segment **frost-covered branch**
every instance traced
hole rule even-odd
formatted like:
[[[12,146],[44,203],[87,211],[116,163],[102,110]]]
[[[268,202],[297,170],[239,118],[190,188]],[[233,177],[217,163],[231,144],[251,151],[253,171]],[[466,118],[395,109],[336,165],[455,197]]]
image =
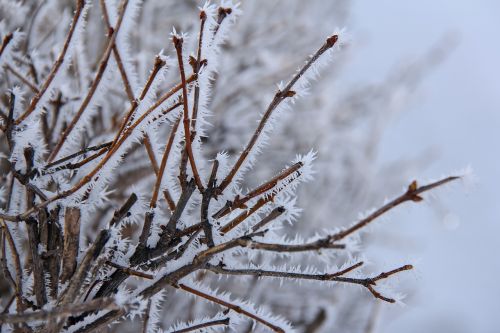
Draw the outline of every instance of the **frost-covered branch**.
[[[318,294],[296,287],[292,302],[267,298],[267,289],[274,280],[311,280],[318,284],[342,283],[363,286],[375,297],[391,303],[397,300],[378,283],[412,267],[407,265],[376,275],[358,271],[364,262],[347,260],[360,254],[351,237],[397,206],[408,201],[421,202],[422,194],[460,178],[453,176],[421,187],[414,181],[404,193],[351,226],[338,231],[320,230],[316,222],[299,220],[298,188],[315,174],[313,166],[318,155],[314,150],[295,156],[295,150],[281,149],[292,160],[272,176],[269,172],[280,169],[259,158],[273,132],[286,124],[286,111],[310,89],[311,83],[341,49],[345,40],[343,30],[328,34],[317,51],[306,59],[288,83],[280,86],[254,129],[246,117],[232,116],[231,109],[251,110],[260,103],[239,103],[238,98],[268,83],[243,73],[260,62],[281,61],[272,57],[246,64],[224,63],[224,54],[243,47],[226,41],[241,13],[239,4],[221,0],[220,6],[208,3],[199,8],[198,24],[186,26],[188,16],[169,17],[172,25],[193,33],[171,33],[172,50],[164,53],[166,31],[148,23],[173,5],[158,1],[122,0],[101,0],[94,10],[88,1],[78,0],[72,6],[58,1],[48,0],[37,6],[29,2],[15,3],[19,12],[0,24],[0,88],[6,94],[0,101],[1,156],[4,160],[0,188],[0,267],[7,289],[0,325],[29,332],[95,332],[109,325],[127,325],[126,319],[142,318],[142,332],[158,332],[170,325],[169,332],[228,329],[239,331],[248,322],[276,332],[292,332],[297,322],[309,323],[323,313],[313,309],[317,316],[297,307],[315,305]],[[276,34],[258,30],[245,34],[245,44],[258,43],[260,50],[275,42]],[[228,123],[239,136],[218,138],[214,133],[227,131]],[[319,219],[340,218],[333,208]],[[206,301],[225,308],[216,316]],[[287,37],[287,43],[297,43],[297,48],[306,50],[297,39]],[[54,13],[61,14],[59,23],[52,20]],[[284,319],[301,312],[301,318]],[[302,226],[308,231],[302,235],[297,228]],[[237,74],[225,79],[226,71]],[[241,138],[249,141],[240,149]],[[279,75],[271,70],[272,81]],[[215,97],[222,93],[223,104]],[[223,275],[223,283],[214,278]],[[159,39],[161,47],[152,46]]]

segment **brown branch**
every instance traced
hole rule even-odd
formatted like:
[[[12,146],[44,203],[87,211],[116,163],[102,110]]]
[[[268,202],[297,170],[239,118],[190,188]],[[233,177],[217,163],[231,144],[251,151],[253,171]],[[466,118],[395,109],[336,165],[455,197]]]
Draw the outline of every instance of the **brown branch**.
[[[187,83],[185,75],[182,51],[183,39],[173,35],[172,39],[174,46],[176,50],[178,63],[182,86],[183,102],[183,124],[185,140],[185,147],[196,184],[201,193],[202,191],[203,193],[204,187],[200,178],[194,158],[192,147],[192,139],[190,130],[189,109],[188,104]]]
[[[108,40],[107,45],[101,57],[97,71],[90,87],[83,101],[75,115],[67,127],[62,134],[54,149],[52,151],[48,158],[49,164],[56,157],[59,151],[81,117],[83,113],[87,108],[99,85],[106,69],[118,32],[121,26],[128,2],[128,0],[123,0],[120,9],[115,29],[109,29]]]
[[[129,211],[133,205],[137,202],[138,196],[134,193],[133,192],[121,208],[115,211],[113,216],[109,224],[111,228],[112,227],[115,226],[119,221],[129,214]]]
[[[106,261],[106,265],[113,267],[120,270],[129,275],[135,276],[143,278],[152,280],[154,277],[153,275],[142,272],[114,263],[110,261]]]
[[[307,244],[279,244],[265,243],[253,241],[247,241],[246,244],[242,245],[251,249],[278,252],[294,252],[317,251],[323,249],[345,249],[345,244],[332,244],[328,242],[319,242]]]
[[[0,47],[0,58],[1,56],[8,45],[12,40],[13,38],[13,33],[9,32],[4,37],[2,41],[2,43]]]
[[[245,203],[255,197],[263,194],[273,189],[277,184],[296,172],[303,166],[303,162],[298,162],[284,170],[270,180],[251,191],[240,199],[238,195],[232,202],[225,203],[227,204],[212,217],[219,218],[224,216],[231,212],[232,210],[242,208],[246,208]]]
[[[18,125],[26,119],[35,109],[38,103],[43,96],[47,91],[60,68],[63,62],[65,57],[74,33],[77,23],[81,17],[82,12],[85,4],[85,0],[76,0],[76,8],[70,27],[69,31],[67,35],[64,43],[63,48],[57,59],[54,63],[52,67],[50,72],[47,77],[39,92],[33,97],[27,109],[19,118],[15,120],[15,124]]]
[[[86,252],[78,267],[75,272],[72,276],[70,281],[66,289],[60,298],[58,305],[64,305],[69,304],[75,301],[76,296],[78,295],[80,286],[83,284],[89,272],[89,267],[93,264],[95,264],[99,261],[95,260],[99,257],[110,237],[110,232],[107,230],[101,230],[93,243]]]
[[[10,286],[14,293],[13,295],[13,299],[15,299],[18,289],[13,277],[8,267],[6,249],[6,240],[4,234],[3,228],[4,227],[0,228],[0,266],[1,266],[4,278]],[[8,311],[9,306],[10,307],[11,302],[6,306],[4,311]]]
[[[53,308],[49,310],[39,310],[31,312],[26,312],[19,314],[0,314],[0,324],[11,323],[24,323],[32,321],[43,321],[47,322],[59,317],[66,316],[77,315],[84,312],[95,310],[100,310],[119,309],[111,296],[110,298],[101,298],[78,304],[70,304]]]
[[[216,189],[217,183],[216,185],[217,180],[216,177],[219,164],[218,159],[214,159],[213,165],[210,177],[207,185],[207,189],[203,192],[201,206],[201,225],[203,229],[205,236],[207,240],[207,244],[209,247],[213,247],[214,243],[212,231],[212,226],[209,220],[208,212],[211,199],[214,197]]]
[[[75,333],[91,333],[98,332],[106,326],[111,324],[115,321],[122,316],[126,314],[126,311],[122,309],[118,310],[114,310],[109,312],[102,316],[85,326],[75,331]]]
[[[266,204],[273,201],[275,195],[269,195],[269,196],[261,198],[251,207],[249,209],[245,210],[232,220],[230,221],[221,228],[221,233],[226,233],[233,229],[240,224],[250,216],[254,214],[256,212]]]
[[[198,44],[196,61],[193,67],[195,74],[199,74],[201,67],[201,55],[203,39],[203,33],[206,20],[207,16],[205,12],[201,10],[200,15],[200,29],[198,39]],[[198,112],[200,89],[199,84],[194,86],[194,97],[192,113],[191,120],[192,136],[192,140],[194,140],[196,133],[196,124]]]
[[[14,241],[6,222],[1,220],[4,237],[9,245],[16,273],[16,287],[15,291],[17,300],[16,304],[18,313],[24,311],[25,307],[23,300],[23,270],[21,265],[21,261]],[[4,251],[4,248],[1,249]]]
[[[257,269],[227,269],[219,265],[206,264],[204,268],[219,274],[240,275],[249,275],[261,277],[261,276],[296,279],[310,280],[329,281],[346,283],[362,285],[370,291],[374,297],[378,298],[390,303],[395,303],[395,300],[384,296],[375,290],[373,286],[379,281],[386,278],[403,271],[410,270],[414,267],[411,265],[405,265],[391,271],[382,273],[372,278],[351,278],[342,276],[347,273],[362,266],[364,262],[359,262],[341,271],[331,274],[309,274],[289,272],[272,271]]]
[[[33,291],[35,295],[36,302],[39,307],[43,307],[47,302],[47,298],[45,284],[46,284],[44,271],[43,269],[42,262],[39,255],[39,247],[40,243],[39,234],[38,222],[35,218],[31,217],[26,221],[26,223],[28,234],[29,246],[29,250],[31,258],[31,264],[33,272]]]
[[[215,326],[222,325],[228,326],[230,322],[230,318],[228,317],[223,319],[210,321],[196,325],[191,326],[183,329],[173,331],[172,333],[182,333],[194,331],[209,327]]]
[[[33,83],[9,64],[5,64],[4,67],[8,70],[21,81],[26,85],[36,94],[40,93],[39,92],[39,90],[35,84]]]
[[[247,157],[252,150],[273,112],[280,103],[288,97],[291,97],[296,93],[291,90],[294,85],[320,56],[329,49],[334,46],[338,39],[338,35],[333,35],[326,40],[326,41],[306,63],[284,88],[283,90],[277,92],[268,107],[257,128],[249,142],[241,154],[231,170],[218,187],[221,192],[229,185]]]
[[[177,287],[182,290],[210,301],[228,308],[236,312],[254,320],[268,327],[272,330],[276,332],[285,333],[283,329],[271,323],[255,314],[252,313],[238,306],[218,298],[195,289],[184,284],[179,284]]]
[[[60,159],[52,162],[48,164],[44,167],[44,169],[48,169],[54,166],[62,163],[91,151],[99,151],[104,148],[106,152],[107,151],[113,142],[109,141],[102,144],[89,147],[83,149]]]
[[[162,157],[161,163],[157,173],[157,177],[154,188],[152,197],[150,203],[150,208],[155,208],[163,176],[167,163],[174,141],[180,121],[180,118],[177,118],[172,127],[167,144],[165,148],[164,153]],[[171,206],[169,203],[170,208],[175,208],[175,204]],[[173,211],[173,209],[170,210]]]
[[[64,170],[73,170],[78,169],[101,156],[107,152],[108,152],[111,147],[107,147],[103,148],[96,153],[93,154],[76,163],[69,162],[69,163],[59,166],[56,167],[52,169],[45,169],[41,171],[42,176],[43,175],[51,174]]]
[[[389,202],[352,226],[334,235],[328,236],[328,241],[333,242],[340,240],[364,227],[383,214],[405,202],[410,201],[419,202],[423,200],[420,194],[461,178],[457,176],[451,176],[424,186],[418,187],[417,182],[413,181],[409,186],[407,191],[403,194]]]
[[[11,215],[0,213],[0,218],[2,218],[9,221],[16,222],[24,221],[33,213],[53,202],[66,197],[76,192],[92,180],[92,179],[102,168],[125,141],[132,131],[146,118],[148,114],[144,114],[126,130],[124,134],[113,147],[109,150],[107,154],[91,172],[84,177],[70,189],[52,197],[36,205],[19,215]],[[180,101],[163,112],[164,115],[170,112],[182,104]]]
[[[64,283],[72,277],[77,265],[77,259],[79,251],[80,227],[80,212],[79,208],[69,207],[65,209],[64,226],[64,242],[62,262],[61,282]]]
[[[253,226],[252,225],[251,231],[254,232],[258,231],[260,229],[265,226],[269,223],[273,221],[284,213],[286,210],[283,206],[279,206],[271,211],[269,214],[260,221]]]
[[[121,57],[118,50],[116,43],[113,43],[112,47],[112,51],[117,63],[118,68],[124,85],[125,90],[129,100],[132,104],[135,103],[135,98],[131,87],[129,78],[128,77]],[[104,0],[100,0],[100,6],[102,11],[105,24],[109,32],[112,28],[113,29],[110,23],[108,12],[105,4]]]

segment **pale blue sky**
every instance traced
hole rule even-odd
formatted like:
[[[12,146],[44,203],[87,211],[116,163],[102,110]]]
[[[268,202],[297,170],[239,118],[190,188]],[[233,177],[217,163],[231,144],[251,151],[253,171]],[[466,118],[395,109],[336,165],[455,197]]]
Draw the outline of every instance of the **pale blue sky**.
[[[462,0],[378,1],[359,0],[354,2],[350,24],[354,38],[360,40],[362,45],[344,73],[355,81],[362,78],[371,81],[380,80],[396,61],[422,54],[449,32],[459,37],[460,42],[448,59],[428,76],[419,90],[418,99],[408,110],[394,118],[382,140],[381,162],[414,156],[419,152],[431,147],[439,151],[439,158],[418,176],[424,179],[438,176],[471,165],[479,181],[471,191],[457,185],[439,193],[445,203],[442,214],[433,214],[423,207],[409,207],[396,214],[386,226],[405,239],[414,240],[418,246],[410,247],[394,255],[395,259],[420,258],[418,278],[412,282],[416,295],[408,300],[408,306],[403,310],[385,306],[382,312],[385,319],[379,325],[378,332],[500,332],[500,285],[497,280],[500,273],[500,210],[498,191],[500,164],[499,150],[500,132],[500,1],[491,0],[469,1]],[[457,228],[449,228],[443,220],[443,215],[459,223]]]

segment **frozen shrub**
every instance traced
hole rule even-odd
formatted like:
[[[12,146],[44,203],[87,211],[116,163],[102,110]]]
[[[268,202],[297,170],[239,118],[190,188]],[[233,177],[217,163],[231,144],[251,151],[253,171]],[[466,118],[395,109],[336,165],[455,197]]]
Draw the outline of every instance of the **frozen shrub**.
[[[1,124],[4,151],[0,245],[2,273],[10,291],[2,299],[6,309],[0,316],[2,326],[13,331],[90,332],[137,317],[141,318],[144,332],[162,331],[162,308],[166,309],[172,326],[167,332],[230,329],[241,331],[263,328],[278,332],[293,332],[300,324],[294,325],[280,313],[294,315],[294,311],[277,311],[277,304],[259,304],[251,294],[261,279],[305,282],[298,290],[308,290],[310,282],[328,289],[336,284],[357,285],[376,298],[393,304],[401,297],[389,292],[383,282],[413,266],[407,264],[376,275],[360,272],[363,265],[356,252],[357,233],[375,220],[401,203],[422,201],[422,194],[458,178],[453,176],[422,186],[413,181],[402,194],[344,229],[318,230],[313,237],[289,237],[285,231],[297,220],[300,210],[296,205],[297,186],[312,179],[315,151],[303,152],[269,179],[258,181],[259,155],[272,137],[272,132],[295,102],[313,90],[311,83],[342,49],[344,32],[340,30],[325,38],[287,83],[281,83],[257,124],[247,123],[251,134],[240,152],[226,152],[211,141],[208,152],[210,107],[215,77],[224,75],[224,68],[217,68],[223,45],[240,12],[239,5],[224,1],[218,6],[207,3],[199,11],[199,34],[193,38],[174,29],[169,38],[173,49],[169,58],[161,50],[150,62],[152,67],[146,75],[140,71],[146,61],[134,49],[131,39],[142,3],[138,0],[100,1],[97,6],[78,0],[70,21],[63,14],[59,25],[45,25],[44,19],[64,8],[56,0],[37,7],[2,1],[1,11],[7,19],[1,23],[2,42],[0,55],[2,97]],[[307,306],[315,303],[315,297],[298,291],[286,299]],[[39,20],[25,22],[16,20],[31,8],[41,12]],[[199,303],[204,315],[184,314],[188,302]],[[106,32],[104,40],[98,31],[99,9]],[[243,79],[237,76],[223,82],[228,86]],[[87,56],[98,54],[95,65]],[[261,183],[247,191],[247,183]],[[219,281],[212,276],[233,276]],[[321,326],[320,318],[312,323]]]

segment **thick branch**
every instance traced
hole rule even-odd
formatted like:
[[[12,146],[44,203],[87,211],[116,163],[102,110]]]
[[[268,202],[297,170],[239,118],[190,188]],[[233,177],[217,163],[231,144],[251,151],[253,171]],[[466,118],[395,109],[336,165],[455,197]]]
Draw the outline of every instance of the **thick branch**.
[[[115,303],[114,298],[110,297],[108,298],[101,298],[78,304],[69,304],[65,306],[56,307],[49,310],[39,310],[32,312],[26,312],[19,314],[0,314],[0,324],[9,323],[20,323],[34,321],[48,321],[63,316],[77,315],[86,311],[112,309],[120,309]]]

